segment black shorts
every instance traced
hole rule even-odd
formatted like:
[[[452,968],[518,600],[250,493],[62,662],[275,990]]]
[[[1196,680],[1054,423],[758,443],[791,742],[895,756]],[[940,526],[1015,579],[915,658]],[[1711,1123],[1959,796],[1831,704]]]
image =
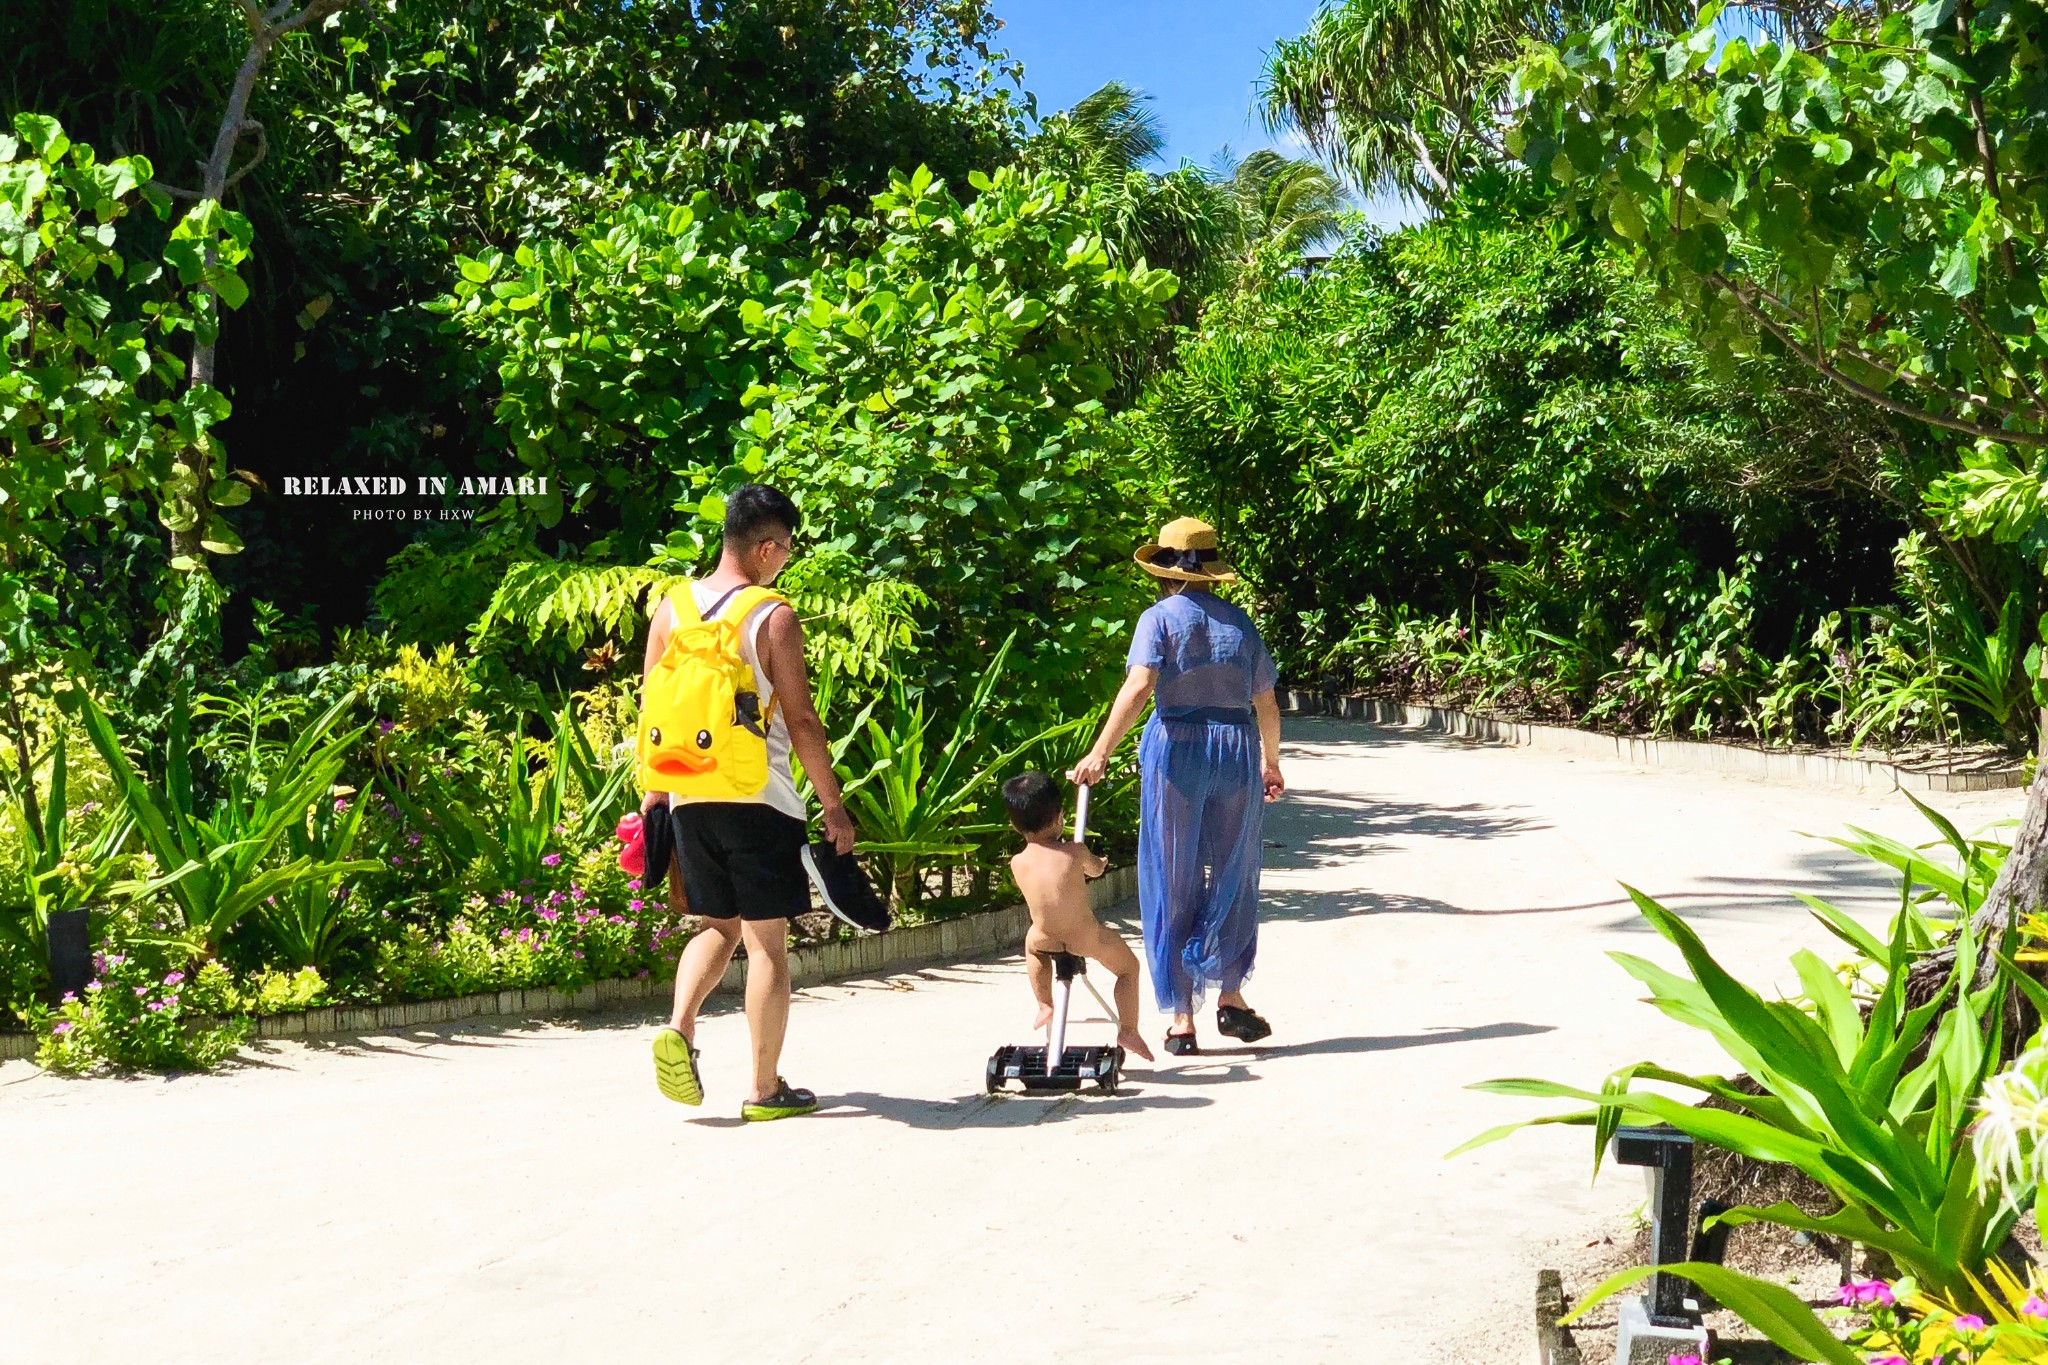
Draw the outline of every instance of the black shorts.
[[[671,805],[678,858],[690,913],[708,918],[760,921],[794,917],[811,910],[810,883],[800,860],[807,834],[806,824],[770,806],[756,802],[691,802]]]

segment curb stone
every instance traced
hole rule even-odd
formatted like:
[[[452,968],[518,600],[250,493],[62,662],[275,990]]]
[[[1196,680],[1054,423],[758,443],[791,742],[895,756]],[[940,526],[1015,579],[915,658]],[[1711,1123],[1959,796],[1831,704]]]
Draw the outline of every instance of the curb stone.
[[[255,1018],[254,1039],[390,1032],[474,1018],[532,1018],[590,1013],[669,1000],[674,980],[651,976],[591,982],[571,992],[549,988],[501,991],[375,1007],[330,1007]],[[803,945],[789,953],[792,987],[812,986],[850,977],[1002,953],[1021,946],[1029,923],[1028,911],[1020,904],[856,938]],[[1115,867],[1089,887],[1091,904],[1098,912],[1136,895],[1136,866]],[[32,1058],[39,1040],[32,1033],[0,1033],[0,1061]],[[735,959],[714,994],[743,994],[746,964]]]
[[[1700,772],[1717,772],[1779,781],[1940,793],[2016,789],[2026,785],[2020,766],[1960,770],[1928,769],[1844,754],[1756,748],[1730,743],[1614,735],[1572,727],[1521,722],[1485,716],[1453,708],[1404,703],[1354,695],[1332,696],[1283,688],[1278,695],[1283,715],[1328,715],[1383,726],[1408,726],[1458,737],[1596,758],[1637,766]]]

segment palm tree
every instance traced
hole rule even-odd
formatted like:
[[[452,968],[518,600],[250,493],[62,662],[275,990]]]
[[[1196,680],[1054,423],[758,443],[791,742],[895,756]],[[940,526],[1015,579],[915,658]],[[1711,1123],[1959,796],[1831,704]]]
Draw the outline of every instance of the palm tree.
[[[1510,66],[1527,39],[1554,41],[1568,31],[1615,16],[1615,0],[1331,0],[1300,36],[1276,43],[1262,83],[1261,106],[1268,129],[1297,131],[1317,153],[1365,192],[1400,192],[1440,206],[1475,168],[1507,159],[1496,118],[1503,106]],[[1684,25],[1696,10],[1687,0],[1646,0],[1632,11],[1640,24]]]
[[[1271,245],[1288,254],[1297,254],[1325,244],[1341,234],[1344,188],[1326,168],[1312,161],[1288,157],[1271,149],[1262,149],[1233,164],[1226,153],[1219,159],[1218,172],[1226,181],[1238,215],[1239,261],[1248,261],[1260,248]]]
[[[1264,243],[1275,242],[1293,253],[1335,237],[1344,190],[1324,167],[1265,149],[1234,162],[1225,150],[1213,171],[1188,162],[1160,173],[1146,169],[1165,149],[1165,132],[1146,95],[1120,82],[1110,82],[1062,113],[1049,117],[1026,153],[1041,164],[1057,168],[1087,190],[1099,213],[1104,233],[1122,259],[1172,270],[1183,284],[1168,310],[1175,321],[1190,315],[1206,297],[1225,286]]]
[[[1146,106],[1151,97],[1121,82],[1111,81],[1068,109],[1047,119],[1025,155],[1060,172],[1088,192],[1098,212],[1105,237],[1121,259],[1171,270],[1181,281],[1181,290],[1167,307],[1176,322],[1226,278],[1236,239],[1237,207],[1226,186],[1191,162],[1156,174],[1145,165],[1158,159],[1165,145],[1165,132],[1155,112]]]

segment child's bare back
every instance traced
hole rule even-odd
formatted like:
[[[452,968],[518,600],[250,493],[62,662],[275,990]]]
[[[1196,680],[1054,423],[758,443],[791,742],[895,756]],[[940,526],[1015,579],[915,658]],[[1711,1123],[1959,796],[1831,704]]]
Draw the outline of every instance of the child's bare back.
[[[1037,1027],[1044,1027],[1051,1018],[1052,953],[1066,952],[1098,962],[1115,977],[1114,997],[1118,1015],[1118,1044],[1144,1060],[1154,1059],[1137,1029],[1139,969],[1137,958],[1120,935],[1100,923],[1090,905],[1085,881],[1103,873],[1107,862],[1082,844],[1063,838],[1064,819],[1057,804],[1046,815],[1043,790],[1030,790],[1036,803],[1022,809],[1012,798],[1012,787],[1028,778],[1049,784],[1040,774],[1028,774],[1005,787],[1005,799],[1012,804],[1012,820],[1027,843],[1010,861],[1011,871],[1032,918],[1025,945],[1032,990],[1039,1006]]]

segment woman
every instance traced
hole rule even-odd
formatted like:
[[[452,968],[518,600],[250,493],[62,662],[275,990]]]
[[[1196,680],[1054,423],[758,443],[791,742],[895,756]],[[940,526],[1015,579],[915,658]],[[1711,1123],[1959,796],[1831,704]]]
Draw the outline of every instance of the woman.
[[[1129,653],[1126,679],[1095,746],[1073,771],[1077,783],[1101,781],[1112,753],[1157,691],[1157,704],[1139,746],[1142,787],[1139,841],[1139,892],[1149,970],[1159,1008],[1174,1015],[1165,1047],[1177,1056],[1196,1053],[1194,1011],[1211,982],[1220,988],[1217,1029],[1247,1043],[1267,1037],[1272,1029],[1245,1001],[1240,988],[1254,966],[1264,806],[1285,791],[1278,760],[1279,732],[1275,667],[1250,616],[1210,590],[1238,577],[1218,552],[1215,529],[1194,518],[1180,518],[1136,554],[1138,565],[1159,580],[1160,600],[1140,617]]]

